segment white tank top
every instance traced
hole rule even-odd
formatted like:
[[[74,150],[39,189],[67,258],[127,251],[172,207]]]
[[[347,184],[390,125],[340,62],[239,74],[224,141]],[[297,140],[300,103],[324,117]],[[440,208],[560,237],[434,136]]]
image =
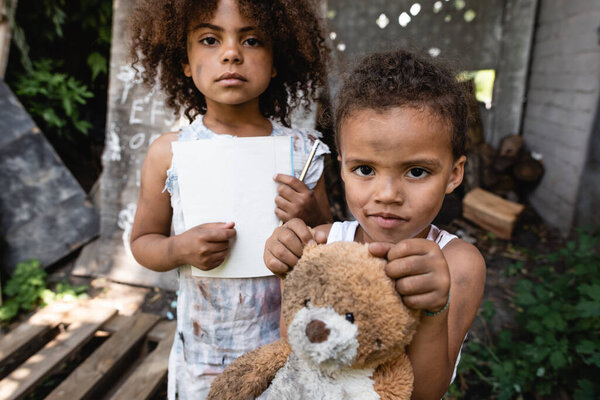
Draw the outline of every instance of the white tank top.
[[[332,225],[328,236],[327,243],[330,243],[342,241],[354,241],[355,236],[358,225],[358,221],[345,221],[343,222],[334,222]],[[427,239],[436,242],[442,250],[452,239],[454,239],[458,237],[431,224]],[[454,381],[458,365],[461,357],[462,345],[461,345],[455,365],[451,381],[451,383]]]
[[[358,221],[345,221],[343,222],[336,222],[332,224],[328,237],[327,243],[331,243],[341,241],[354,241],[355,236],[358,225]],[[427,240],[433,241],[437,243],[441,249],[445,247],[446,244],[458,237],[448,232],[440,229],[434,225],[430,225],[430,229],[427,238]]]

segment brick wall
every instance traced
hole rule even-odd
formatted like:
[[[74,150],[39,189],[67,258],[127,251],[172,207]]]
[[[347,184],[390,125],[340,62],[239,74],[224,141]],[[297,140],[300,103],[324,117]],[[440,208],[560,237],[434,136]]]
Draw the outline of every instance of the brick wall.
[[[586,206],[579,202],[579,196],[595,195],[590,191],[584,191],[581,184],[590,177],[583,172],[592,160],[589,152],[597,111],[597,104],[600,91],[600,52],[598,28],[600,24],[600,0],[540,0],[534,41],[525,115],[523,125],[523,137],[530,150],[542,153],[546,172],[543,180],[530,199],[533,206],[547,222],[567,234],[579,213],[576,208]],[[595,204],[600,204],[600,198],[596,198]]]

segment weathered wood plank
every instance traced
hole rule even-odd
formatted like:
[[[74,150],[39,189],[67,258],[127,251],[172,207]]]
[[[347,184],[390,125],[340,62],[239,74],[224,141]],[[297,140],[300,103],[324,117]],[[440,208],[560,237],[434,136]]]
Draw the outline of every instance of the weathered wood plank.
[[[79,350],[93,335],[98,328],[118,311],[100,302],[91,302],[68,313],[73,321],[66,330],[44,346],[44,348],[34,355],[0,382],[0,399],[17,399],[31,391],[37,383],[53,371],[57,366],[71,355]]]
[[[111,399],[114,400],[130,400],[132,399],[141,400],[149,398],[156,390],[166,376],[167,372],[169,354],[176,329],[176,321],[170,321],[165,338],[159,342],[158,346],[146,358],[141,365],[138,366],[135,371],[123,384]]]
[[[29,319],[0,339],[0,366],[4,365],[6,361],[19,352],[30,343],[34,339],[43,335],[63,322],[66,314],[77,306],[77,303],[55,302],[33,314]]]
[[[481,188],[475,188],[464,197],[463,202],[463,217],[495,234],[502,239],[510,239],[517,218],[524,209],[523,205],[506,200]]]
[[[89,357],[65,380],[48,396],[45,400],[76,400],[85,398],[99,387],[113,368],[121,363],[129,351],[143,340],[146,334],[160,319],[159,315],[141,313],[130,317],[110,319],[113,323],[118,322],[120,326],[118,330]]]

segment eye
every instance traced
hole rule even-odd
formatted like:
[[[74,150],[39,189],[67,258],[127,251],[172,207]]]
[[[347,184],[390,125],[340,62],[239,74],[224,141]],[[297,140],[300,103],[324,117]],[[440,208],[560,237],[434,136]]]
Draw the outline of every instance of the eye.
[[[414,178],[421,178],[425,177],[428,173],[425,169],[416,167],[415,168],[411,168],[408,173],[409,177]]]
[[[208,46],[212,46],[216,44],[217,43],[217,39],[214,37],[205,37],[200,40],[200,44],[201,43]]]
[[[249,38],[244,42],[248,45],[252,47],[258,46],[262,44],[260,40],[256,38]]]
[[[345,319],[351,323],[354,323],[355,319],[354,320],[354,315],[351,313],[346,313],[345,315]]]
[[[366,165],[362,165],[357,167],[353,170],[353,171],[357,173],[357,175],[362,176],[370,176],[374,174],[374,172],[372,168]]]
[[[381,348],[382,344],[381,340],[377,339],[376,340],[376,344],[379,349]]]
[[[307,307],[308,307],[310,303],[310,299],[305,299],[304,302],[304,306]]]

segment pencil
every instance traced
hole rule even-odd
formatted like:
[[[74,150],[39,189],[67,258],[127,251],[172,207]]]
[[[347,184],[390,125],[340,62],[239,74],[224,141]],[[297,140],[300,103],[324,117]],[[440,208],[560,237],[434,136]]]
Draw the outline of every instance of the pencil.
[[[298,179],[302,182],[304,182],[305,177],[312,162],[316,153],[316,151],[320,142],[317,138],[313,145],[306,161]],[[283,221],[281,220],[280,219],[279,226],[283,226]]]

